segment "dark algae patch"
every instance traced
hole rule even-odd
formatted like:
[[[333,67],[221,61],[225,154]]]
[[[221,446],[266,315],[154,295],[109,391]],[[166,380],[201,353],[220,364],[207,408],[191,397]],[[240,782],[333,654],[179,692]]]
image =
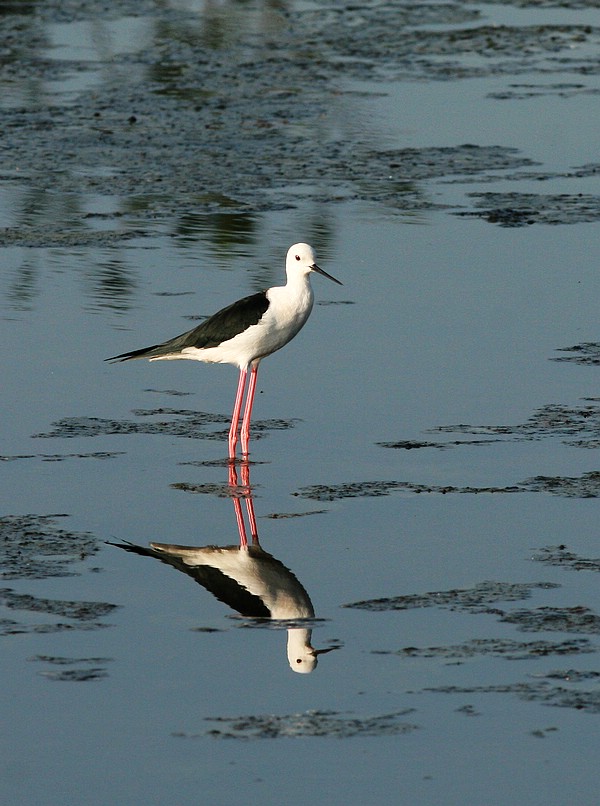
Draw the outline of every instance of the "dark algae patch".
[[[68,516],[63,514],[43,515],[10,515],[0,518],[0,578],[5,580],[16,579],[44,579],[49,577],[68,576],[81,572],[74,570],[71,566],[76,563],[80,563],[92,556],[99,550],[98,541],[91,533],[77,532],[62,528],[64,521]]]
[[[90,533],[72,531],[61,527],[68,516],[63,514],[41,515],[17,515],[0,518],[0,579],[5,580],[42,580],[55,577],[66,577],[81,574],[84,561],[94,556],[99,550],[98,540]],[[79,630],[89,631],[109,626],[101,620],[118,606],[109,603],[88,601],[78,601],[44,598],[5,587],[0,589],[0,607],[10,612],[30,613],[35,614],[33,620],[28,617],[17,621],[11,617],[0,617],[0,636],[27,634],[43,634]],[[55,617],[53,621],[40,621],[36,619],[39,614]]]
[[[520,632],[551,633],[567,633],[570,637],[554,640],[544,637],[529,641],[496,637],[474,638],[463,643],[423,647],[409,646],[387,650],[372,650],[372,654],[392,656],[408,662],[412,659],[435,660],[454,666],[489,657],[522,662],[536,662],[534,674],[530,672],[524,681],[486,685],[447,685],[425,688],[412,694],[432,692],[463,696],[490,693],[512,694],[524,700],[597,713],[600,709],[600,699],[597,688],[600,671],[575,669],[539,671],[540,664],[549,658],[597,654],[600,646],[596,641],[582,636],[595,636],[600,633],[600,617],[590,608],[582,606],[522,608],[507,611],[497,605],[529,598],[536,589],[557,589],[559,585],[548,583],[519,584],[486,582],[471,589],[440,591],[356,602],[345,606],[377,612],[426,607],[438,607],[455,611],[494,615],[500,624],[510,625]],[[479,712],[471,703],[460,707],[468,716]]]
[[[96,680],[100,680],[108,677],[108,671],[104,668],[97,668],[91,667],[89,668],[82,668],[57,671],[53,670],[47,671],[41,671],[38,673],[40,676],[53,681],[70,682],[86,682]]]
[[[560,352],[569,353],[572,355],[554,356],[551,360],[559,362],[564,362],[587,365],[600,365],[600,343],[596,342],[585,342],[570,347],[558,349]]]
[[[21,611],[58,617],[60,619],[68,619],[68,621],[41,622],[33,622],[28,621],[18,622],[11,619],[0,619],[0,635],[37,634],[54,633],[77,630],[89,631],[110,626],[98,620],[112,612],[118,606],[108,603],[84,601],[73,601],[42,598],[27,594],[19,593],[9,588],[2,588],[0,592],[0,606],[12,611]]]
[[[418,726],[404,719],[413,712],[413,708],[400,711],[372,717],[360,717],[329,710],[317,710],[285,715],[255,715],[235,717],[215,717],[206,719],[216,726],[200,734],[176,733],[172,735],[182,738],[201,738],[205,736],[220,739],[246,739],[317,738],[330,738],[347,739],[357,737],[379,737],[412,733]]]
[[[600,438],[600,407],[596,398],[584,398],[579,405],[572,406],[558,403],[544,405],[537,409],[526,422],[514,424],[483,425],[461,424],[438,426],[428,430],[428,433],[468,434],[474,436],[500,438],[504,441],[534,441],[551,438],[560,439],[566,444],[584,448],[587,442],[595,445]],[[475,444],[485,444],[483,439]],[[453,441],[451,445],[462,444]]]
[[[501,612],[496,608],[490,609],[499,602],[517,601],[529,598],[534,589],[551,589],[561,587],[557,584],[541,582],[537,583],[509,583],[490,581],[485,581],[471,588],[429,592],[422,594],[409,594],[355,602],[344,605],[344,607],[371,611],[375,612],[413,609],[418,608],[437,607],[457,611],[480,613]]]
[[[8,462],[13,461],[29,459],[38,459],[44,462],[61,462],[70,459],[84,459],[88,458],[99,459],[109,459],[117,456],[124,455],[124,452],[118,451],[112,451],[110,452],[104,451],[102,452],[79,453],[61,454],[26,454],[8,455],[0,456],[0,462],[4,461]]]
[[[492,694],[510,694],[526,701],[537,702],[549,706],[569,708],[594,713],[600,713],[600,698],[597,685],[600,673],[594,670],[582,670],[569,668],[551,670],[547,672],[531,675],[529,680],[504,684],[469,686],[443,686],[427,688],[423,691],[440,693],[465,695]]]
[[[116,608],[116,605],[97,602],[90,602],[55,600],[35,597],[31,595],[17,593],[9,588],[2,588],[0,592],[0,604],[10,609],[39,612],[71,619],[77,621],[90,621],[106,615]]]
[[[471,639],[463,644],[442,646],[416,647],[404,647],[397,650],[374,650],[372,654],[393,655],[405,658],[429,658],[445,660],[453,664],[460,664],[472,658],[488,656],[496,657],[514,661],[527,660],[552,656],[573,655],[597,652],[598,647],[590,643],[588,639],[570,640],[554,642],[546,640],[530,641],[524,642],[510,639],[488,638]]]
[[[482,218],[487,221],[505,227],[519,227],[532,224],[574,224],[600,221],[600,197],[588,194],[537,194],[510,192],[506,193],[489,193],[469,193],[468,196],[476,200],[475,205],[478,209],[469,212],[459,211],[456,215]]]
[[[582,606],[556,608],[552,607],[542,607],[531,610],[517,610],[503,615],[500,621],[515,625],[518,630],[526,632],[544,632],[542,631],[593,634],[600,634],[600,617],[589,608]]]
[[[24,611],[53,616],[70,620],[49,623],[29,622],[19,623],[11,619],[0,619],[0,635],[14,635],[32,633],[43,634],[76,630],[84,630],[89,631],[110,626],[98,620],[116,609],[117,605],[100,602],[57,600],[37,597],[27,594],[18,593],[9,588],[0,589],[0,606],[11,610]]]
[[[423,691],[450,694],[470,695],[487,694],[511,694],[522,700],[550,706],[576,709],[594,714],[600,713],[600,692],[594,685],[590,688],[579,688],[553,685],[550,681],[543,680],[539,681],[526,681],[506,684],[471,686],[451,686],[429,687]]]
[[[112,658],[93,657],[89,658],[75,658],[55,656],[37,655],[27,659],[31,662],[38,662],[54,667],[47,670],[42,670],[38,672],[40,676],[53,681],[72,682],[84,682],[106,678],[109,675],[105,665],[112,662]]]
[[[547,565],[566,568],[571,570],[600,572],[600,558],[590,558],[582,557],[569,550],[567,546],[563,545],[546,547],[539,549],[538,553],[533,555],[533,560]]]
[[[331,117],[355,91],[346,88],[348,80],[458,81],[476,77],[538,75],[549,84],[554,73],[571,75],[570,92],[586,92],[585,77],[599,73],[596,55],[600,40],[600,26],[577,24],[496,25],[475,4],[366,2],[331,4],[325,8],[271,6],[269,27],[250,24],[261,11],[252,3],[245,4],[239,26],[226,17],[237,10],[213,8],[209,34],[201,13],[153,3],[120,0],[101,6],[88,0],[51,1],[30,6],[15,4],[3,13],[0,40],[5,80],[21,86],[43,78],[56,86],[77,76],[84,84],[107,67],[95,51],[71,51],[65,59],[50,50],[44,26],[77,21],[114,21],[127,16],[148,18],[153,24],[149,40],[110,53],[110,69],[120,80],[94,81],[93,91],[62,93],[46,89],[41,102],[18,101],[3,108],[3,145],[0,181],[26,189],[20,224],[0,228],[0,240],[4,245],[32,247],[102,247],[154,233],[157,221],[171,220],[176,237],[193,237],[198,216],[257,214],[262,211],[296,208],[298,196],[323,204],[352,200],[371,201],[395,212],[440,208],[426,184],[457,176],[488,181],[491,173],[533,167],[534,162],[516,149],[490,143],[385,150],[375,148],[369,133],[351,127],[339,138]],[[489,193],[477,198],[474,214],[504,226],[598,220],[598,198],[572,193],[564,197]],[[89,210],[89,198],[100,196],[118,198],[112,210]],[[100,266],[95,270],[99,287],[119,280]],[[57,215],[56,196],[68,197],[69,201]],[[560,4],[560,8],[592,8],[596,6]]]
[[[510,424],[473,424],[461,423],[437,426],[427,429],[426,434],[437,434],[467,435],[473,439],[464,438],[448,440],[411,440],[407,439],[383,441],[375,444],[385,448],[400,450],[409,450],[419,448],[430,448],[445,449],[466,446],[483,446],[499,442],[538,441],[544,439],[561,439],[565,444],[580,447],[598,447],[600,443],[600,406],[597,398],[589,397],[581,400],[579,405],[571,406],[559,403],[547,404],[535,410],[529,419],[522,423]],[[587,344],[565,349],[565,351],[574,352],[574,356],[553,358],[553,360],[592,364],[600,360],[600,346]]]
[[[440,450],[466,445],[486,445],[501,441],[500,439],[483,439],[479,440],[458,440],[438,442],[430,441],[404,440],[376,443],[378,446],[396,450],[411,450],[425,448],[434,448]]]
[[[431,440],[398,439],[378,442],[378,446],[388,449],[403,451],[427,448],[441,450],[475,447],[480,449],[493,444],[530,442],[546,440],[557,440],[568,446],[592,450],[600,447],[600,407],[598,397],[581,398],[577,406],[557,403],[541,406],[524,422],[512,424],[478,424],[460,423],[429,428],[425,433],[444,435],[443,439]],[[538,475],[501,486],[483,486],[435,485],[407,480],[366,480],[324,485],[312,485],[301,488],[296,494],[306,498],[331,501],[349,498],[385,496],[394,493],[478,494],[491,493],[543,493],[570,498],[597,498],[600,494],[600,471],[590,470],[578,476]],[[583,363],[595,363],[598,356],[597,345],[587,343],[567,349],[575,356],[556,360],[572,360]],[[461,437],[449,439],[446,435]]]
[[[52,430],[33,435],[37,438],[71,438],[92,437],[108,435],[155,434],[196,439],[201,439],[221,441],[227,438],[230,420],[229,416],[186,409],[164,408],[136,410],[132,412],[137,419],[125,420],[116,420],[92,417],[68,417],[52,423]],[[293,427],[294,420],[269,419],[253,421],[253,434],[258,440],[270,430],[281,430]],[[215,425],[227,425],[226,429],[213,429]]]
[[[110,625],[97,622],[67,622],[37,623],[33,624],[22,622],[18,622],[12,619],[4,618],[0,618],[0,636],[9,636],[29,634],[36,635],[42,635],[78,631],[91,631],[108,627]]]
[[[315,501],[331,501],[366,497],[371,498],[385,496],[398,492],[417,494],[481,494],[546,493],[571,498],[594,498],[600,496],[600,471],[592,471],[579,477],[543,476],[536,476],[514,484],[505,486],[481,486],[431,485],[407,481],[360,481],[328,485],[313,485],[301,488],[295,495]]]
[[[524,486],[527,486],[528,490],[534,492],[544,492],[568,498],[596,498],[600,496],[600,471],[591,471],[593,472],[585,473],[578,477],[566,477],[540,476],[534,477],[524,482]]]

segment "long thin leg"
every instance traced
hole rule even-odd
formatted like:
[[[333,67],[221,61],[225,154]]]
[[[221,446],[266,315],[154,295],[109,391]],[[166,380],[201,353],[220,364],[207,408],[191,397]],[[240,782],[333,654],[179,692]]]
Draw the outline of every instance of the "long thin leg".
[[[248,456],[249,452],[250,424],[251,417],[256,387],[258,367],[258,363],[252,365],[249,382],[243,419],[240,433],[242,450],[242,456]]]
[[[240,548],[246,548],[248,544],[245,525],[238,488],[237,470],[234,463],[231,463],[229,469],[229,484],[231,488],[231,492],[240,540]]]
[[[246,548],[248,544],[246,533],[245,525],[243,516],[240,499],[234,497],[233,501],[234,505],[240,540],[240,547]]]
[[[242,487],[238,487],[238,480],[237,471],[235,463],[230,463],[229,470],[229,482],[240,540],[240,548],[247,548],[248,544],[246,529],[241,504],[241,497],[245,498],[252,541],[252,545],[259,545],[258,531],[254,509],[249,474],[249,463],[242,464]]]
[[[229,459],[235,459],[235,455],[237,439],[237,433],[242,404],[247,373],[246,369],[241,369],[240,372],[237,391],[234,406],[228,440],[229,454]]]
[[[250,467],[249,463],[244,463],[241,470],[242,476],[242,482],[246,490],[245,499],[251,535],[253,545],[259,545],[258,531],[253,501],[252,490],[250,483]]]

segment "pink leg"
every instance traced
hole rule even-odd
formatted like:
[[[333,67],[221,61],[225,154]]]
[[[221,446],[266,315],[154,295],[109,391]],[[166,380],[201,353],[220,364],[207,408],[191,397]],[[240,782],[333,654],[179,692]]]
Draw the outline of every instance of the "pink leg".
[[[257,526],[252,494],[252,490],[250,484],[250,467],[248,463],[242,464],[242,482],[246,489],[245,499],[252,541],[253,545],[258,545],[259,543]]]
[[[238,482],[235,464],[231,463],[229,467],[229,484],[232,490],[232,496],[240,540],[240,547],[244,548],[247,547],[247,539],[245,526],[240,499],[238,493]]]
[[[230,459],[235,459],[236,446],[237,440],[237,432],[241,409],[247,373],[247,370],[240,370],[238,385],[234,406],[228,441]]]
[[[243,456],[248,456],[249,452],[250,424],[251,417],[256,387],[258,367],[258,363],[252,365],[250,376],[243,419],[240,433]]]
[[[245,525],[241,505],[240,499],[234,496],[233,500],[240,540],[240,548],[246,548],[248,544],[247,539]]]
[[[258,531],[254,509],[253,499],[250,494],[246,499],[246,505],[248,516],[249,522],[252,541],[253,545],[259,545]]]
[[[244,519],[242,509],[238,484],[237,472],[235,464],[231,463],[229,467],[229,482],[232,492],[232,497],[236,519],[240,540],[240,548],[246,548],[248,544]],[[252,543],[258,542],[255,538],[254,532],[252,532]],[[251,519],[251,529],[256,528],[252,526],[253,521]]]

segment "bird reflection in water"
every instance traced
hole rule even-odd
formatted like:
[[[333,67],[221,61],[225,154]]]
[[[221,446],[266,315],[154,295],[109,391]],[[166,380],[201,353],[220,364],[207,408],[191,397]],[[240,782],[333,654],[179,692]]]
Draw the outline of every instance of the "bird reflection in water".
[[[244,462],[241,466],[242,484],[238,484],[237,468],[234,463],[229,465],[229,488],[234,506],[239,535],[239,545],[221,547],[215,546],[198,547],[153,543],[147,548],[128,543],[110,543],[127,551],[155,558],[190,576],[222,602],[246,618],[267,619],[292,623],[287,628],[287,657],[292,670],[299,673],[311,673],[317,665],[318,656],[338,648],[316,649],[311,646],[311,628],[296,624],[306,619],[314,619],[315,613],[309,595],[294,574],[279,561],[260,546],[249,476],[249,464]],[[249,543],[241,500],[245,502],[250,533]]]

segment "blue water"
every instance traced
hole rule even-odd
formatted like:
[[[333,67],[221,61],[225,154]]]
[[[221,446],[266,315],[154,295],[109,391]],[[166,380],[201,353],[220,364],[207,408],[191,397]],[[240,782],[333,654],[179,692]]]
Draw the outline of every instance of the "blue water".
[[[597,802],[596,712],[476,688],[531,683],[558,669],[598,673],[597,639],[593,633],[522,632],[493,613],[431,607],[379,612],[343,607],[361,600],[469,588],[485,581],[558,584],[532,590],[529,600],[491,603],[490,608],[600,607],[596,574],[543,565],[531,559],[542,547],[563,544],[581,557],[599,557],[597,499],[534,493],[418,494],[403,488],[387,495],[315,500],[301,494],[308,486],[394,481],[441,487],[504,487],[538,475],[574,477],[597,470],[597,450],[574,447],[552,432],[533,440],[410,450],[385,449],[378,442],[469,438],[430,431],[442,425],[516,426],[548,403],[576,407],[597,395],[597,367],[551,361],[559,348],[598,340],[598,224],[583,223],[505,228],[444,209],[396,213],[382,205],[359,200],[320,205],[300,198],[292,209],[255,212],[250,235],[220,246],[213,216],[199,214],[187,234],[173,235],[173,222],[161,221],[148,236],[103,246],[1,246],[0,325],[3,354],[2,514],[66,513],[65,529],[94,533],[101,551],[74,566],[77,576],[8,580],[1,586],[44,599],[109,602],[120,607],[99,620],[107,628],[4,636],[0,659],[3,683],[0,793],[4,803],[277,804],[288,802],[463,804],[591,804]],[[322,657],[313,675],[293,675],[285,657],[285,632],[236,618],[204,589],[164,565],[105,546],[104,540],[230,545],[238,539],[232,500],[225,496],[187,492],[173,485],[226,484],[226,441],[144,433],[46,437],[65,418],[147,421],[167,415],[140,415],[138,410],[189,409],[229,416],[237,380],[235,368],[178,363],[106,365],[104,357],[171,337],[236,298],[281,281],[288,245],[315,237],[320,265],[344,283],[343,289],[315,276],[316,305],[304,332],[261,366],[254,419],[286,421],[253,441],[251,478],[262,546],[295,572],[315,606],[314,646],[341,646]],[[346,95],[339,119],[371,131],[375,147],[390,149],[472,143],[513,147],[557,174],[598,158],[597,94],[496,101],[487,96],[516,81],[509,76],[457,82],[347,82],[348,91],[381,91],[381,96]],[[518,641],[590,639],[590,654],[511,661],[488,654],[453,660],[385,654],[407,647],[447,647],[490,638]],[[471,207],[469,192],[597,193],[597,178],[505,181],[500,170],[496,181],[422,182],[421,191],[440,205]],[[0,223],[16,227],[28,183],[0,182]],[[268,718],[287,717],[288,735],[257,739],[241,717]],[[106,673],[86,682],[52,679],[63,668],[39,657],[72,659],[67,668],[100,667]],[[296,718],[331,711],[339,731],[303,736]],[[2,608],[1,617],[29,624],[62,621],[47,614]],[[365,722],[388,715],[407,729],[367,736]],[[85,210],[98,214],[120,208],[120,198],[86,197]],[[114,52],[128,52],[125,32],[115,23],[106,34]],[[68,24],[52,27],[54,47],[65,48]],[[351,737],[342,731],[353,718],[364,727]],[[585,84],[598,93],[598,76],[585,76]],[[110,280],[116,274],[128,283],[116,291]],[[90,90],[87,80],[64,93]],[[578,691],[564,676],[554,683]],[[79,29],[85,50],[89,29]]]

